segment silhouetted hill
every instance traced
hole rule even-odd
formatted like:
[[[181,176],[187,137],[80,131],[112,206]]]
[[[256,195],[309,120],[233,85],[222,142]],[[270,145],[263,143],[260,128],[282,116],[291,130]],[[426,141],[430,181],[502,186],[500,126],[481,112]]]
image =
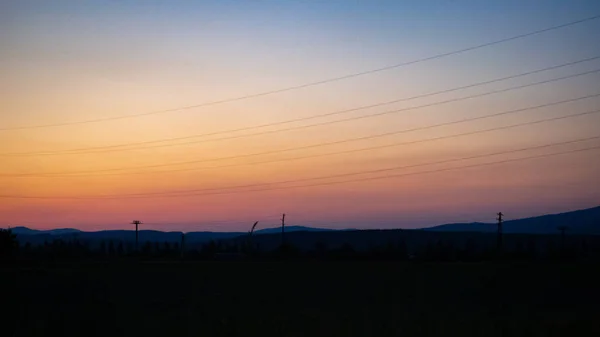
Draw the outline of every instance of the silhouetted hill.
[[[135,242],[135,231],[131,230],[110,230],[91,232],[80,231],[75,229],[36,230],[25,227],[16,227],[12,229],[21,243],[42,244],[46,241],[51,241],[56,239],[69,240],[75,239],[93,244],[97,244],[102,241],[114,241]],[[213,240],[220,240],[231,239],[242,236],[246,236],[248,232],[215,232],[204,231],[200,232],[189,232],[185,234],[185,239],[187,244],[197,244],[207,242]],[[151,230],[141,230],[138,232],[140,245],[146,242],[168,242],[173,243],[181,241],[182,232],[166,232]],[[286,232],[321,231],[335,231],[331,229],[324,229],[299,226],[290,226],[286,228]],[[259,235],[273,233],[280,233],[281,228],[268,228],[255,231],[255,235]]]
[[[476,232],[487,233],[496,232],[497,228],[496,224],[482,223],[474,222],[476,223],[458,223],[446,224],[428,228],[423,228],[423,230],[428,231],[433,231],[456,232]]]
[[[308,231],[312,232],[323,231],[336,231],[333,229],[316,228],[301,226],[286,226],[285,228],[285,232],[291,232]],[[282,232],[280,227],[276,227],[274,228],[269,228],[257,230],[254,232],[257,234],[265,234],[278,233]]]
[[[410,244],[423,244],[432,240],[444,239],[453,241],[463,246],[466,239],[471,238],[481,242],[493,243],[495,239],[491,233],[496,233],[496,225],[483,223],[455,223],[417,230],[337,230],[296,226],[286,227],[286,239],[307,249],[312,248],[318,241],[336,246],[350,242],[353,246],[365,248],[372,244],[385,244],[389,241],[403,240]],[[504,223],[504,234],[550,235],[555,237],[559,232],[557,226],[568,226],[568,235],[600,235],[600,206],[589,209],[508,221]],[[18,236],[18,240],[22,243],[40,244],[57,239],[70,240],[75,239],[86,242],[93,246],[103,241],[114,241],[135,242],[135,230],[112,230],[93,232],[85,232],[74,229],[34,230],[24,227],[17,227],[12,229]],[[240,240],[246,238],[248,232],[188,232],[185,236],[187,248],[213,240]],[[182,232],[166,232],[150,230],[140,230],[139,235],[140,244],[147,242],[181,242]],[[281,227],[256,230],[254,240],[264,248],[277,246],[281,239]]]
[[[43,242],[44,240],[61,239],[100,240],[110,240],[135,241],[135,231],[131,230],[109,230],[92,232],[88,232],[72,229],[37,230],[24,227],[16,227],[11,230],[22,238],[27,237],[28,242]],[[216,232],[202,231],[200,232],[189,232],[185,234],[186,242],[204,242],[214,240],[227,239],[245,235],[248,233],[244,232]],[[140,242],[153,241],[179,242],[181,239],[182,232],[167,232],[151,230],[140,230],[138,233]],[[311,231],[335,231],[332,229],[315,228],[300,226],[290,226],[285,228],[286,232]],[[255,231],[255,235],[274,233],[280,233],[282,228],[267,228]]]
[[[509,221],[505,222],[505,228],[511,233],[557,233],[557,227],[562,226],[568,226],[567,231],[572,234],[600,235],[600,207],[597,207],[588,209],[569,212]]]
[[[112,241],[135,242],[135,231],[131,230],[112,230],[92,232],[86,232],[82,231],[72,232],[55,233],[51,231],[40,231],[28,229],[22,229],[17,234],[17,238],[21,243],[42,244],[46,241],[51,241],[56,239],[69,240],[77,240],[95,245],[102,241]],[[171,243],[180,242],[182,237],[182,232],[166,232],[151,230],[142,230],[138,232],[140,245],[146,242],[169,242]],[[201,243],[216,240],[228,239],[247,234],[240,232],[191,232],[186,234],[185,238],[187,243]]]
[[[508,234],[512,233],[545,234],[558,234],[558,226],[568,226],[567,231],[572,234],[591,235],[600,235],[600,207],[556,214],[546,215],[515,220],[505,221],[503,225],[503,232]],[[488,233],[495,232],[497,228],[496,224],[474,223],[458,223],[456,224],[449,224],[423,229],[429,231],[460,232],[475,232]]]
[[[47,230],[36,230],[21,226],[16,227],[10,229],[14,234],[21,235],[35,235],[39,234],[60,235],[65,234],[78,233],[82,231],[76,229],[70,228],[55,229]]]

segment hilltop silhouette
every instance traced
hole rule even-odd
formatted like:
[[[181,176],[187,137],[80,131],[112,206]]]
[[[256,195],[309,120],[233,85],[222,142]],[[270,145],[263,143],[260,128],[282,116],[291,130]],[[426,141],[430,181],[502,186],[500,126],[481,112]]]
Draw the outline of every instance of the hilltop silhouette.
[[[302,226],[286,226],[285,229],[286,232],[297,232],[301,231],[318,232],[324,231],[325,232],[333,231],[337,231],[336,229],[332,229],[318,228]],[[274,228],[268,228],[257,230],[253,233],[261,234],[265,234],[278,233],[282,232],[280,227],[276,227]]]
[[[558,226],[567,226],[570,234],[591,235],[600,235],[600,206],[592,208],[567,212],[533,217],[515,220],[504,221],[503,226],[503,232],[508,234],[512,233],[519,234],[556,234]],[[424,230],[433,231],[456,232],[471,232],[492,233],[497,231],[496,224],[478,223],[455,223],[426,228]]]
[[[380,244],[397,237],[417,243],[442,238],[455,241],[461,244],[468,238],[474,238],[492,245],[493,239],[490,234],[496,233],[496,224],[490,223],[456,223],[427,228],[410,230],[401,229],[379,230],[356,230],[346,229],[340,230],[308,227],[302,226],[286,226],[286,231],[290,240],[300,247],[310,248],[318,242],[326,242],[332,245],[341,245],[345,242],[351,242],[357,248],[364,247],[375,243]],[[558,227],[564,226],[568,227],[568,235],[600,235],[600,206],[595,208],[508,221],[504,222],[504,233],[508,235],[514,234],[531,235],[559,235]],[[72,229],[34,230],[24,227],[14,227],[11,232],[18,235],[20,243],[36,245],[57,239],[66,240],[71,240],[75,239],[87,242],[93,246],[103,241],[112,241],[134,242],[136,233],[132,230],[112,230],[89,232]],[[245,240],[248,232],[220,232],[200,231],[185,233],[185,240],[189,247],[216,240]],[[181,241],[182,232],[167,232],[152,230],[140,230],[139,235],[140,242],[162,242],[177,243]],[[266,247],[276,247],[280,242],[281,227],[270,227],[254,231],[256,243],[262,243]]]
[[[11,228],[11,230],[14,234],[21,235],[38,235],[43,234],[54,235],[73,234],[82,232],[81,230],[70,228],[66,228],[46,230],[37,230],[21,226]]]

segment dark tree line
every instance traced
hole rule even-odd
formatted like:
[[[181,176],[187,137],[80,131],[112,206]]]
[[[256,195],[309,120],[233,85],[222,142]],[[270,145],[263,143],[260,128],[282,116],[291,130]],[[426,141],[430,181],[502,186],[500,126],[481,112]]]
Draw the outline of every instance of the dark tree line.
[[[12,233],[11,229],[4,230],[6,229],[0,229],[0,258],[9,258],[13,256],[16,252],[18,248],[18,242],[16,238],[16,235]]]
[[[94,244],[76,239],[66,240],[57,239],[38,245],[25,244],[19,245],[18,238],[8,230],[0,230],[0,251],[3,259],[9,258],[31,260],[89,259],[112,260],[128,259],[165,260],[266,259],[278,259],[282,258],[295,259],[330,260],[382,260],[453,261],[482,261],[498,259],[520,260],[541,259],[571,259],[600,258],[600,248],[597,244],[598,240],[579,239],[575,240],[553,240],[545,241],[532,238],[518,240],[508,249],[500,249],[496,247],[485,246],[473,239],[466,240],[463,244],[457,244],[449,240],[432,240],[411,249],[404,240],[391,240],[384,244],[370,246],[365,249],[358,249],[347,243],[331,247],[327,242],[317,242],[309,249],[301,249],[288,242],[271,250],[261,249],[260,245],[243,240],[233,240],[211,241],[182,250],[179,243],[165,242],[143,242],[137,252],[133,242],[106,240]]]

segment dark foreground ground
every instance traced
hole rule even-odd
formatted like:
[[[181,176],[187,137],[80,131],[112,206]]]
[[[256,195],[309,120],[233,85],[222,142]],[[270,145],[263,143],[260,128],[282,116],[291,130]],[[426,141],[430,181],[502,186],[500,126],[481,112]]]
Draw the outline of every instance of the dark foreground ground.
[[[61,264],[50,267],[0,267],[3,313],[0,336],[454,336],[600,336],[600,267],[590,263],[444,263],[340,262],[206,262],[198,263]]]

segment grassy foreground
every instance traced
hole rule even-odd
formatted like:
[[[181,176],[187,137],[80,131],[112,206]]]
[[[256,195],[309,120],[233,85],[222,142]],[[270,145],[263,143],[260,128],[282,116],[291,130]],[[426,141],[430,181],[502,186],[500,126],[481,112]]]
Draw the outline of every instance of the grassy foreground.
[[[5,307],[2,326],[4,336],[449,336],[600,336],[600,275],[598,265],[579,263],[468,263],[314,262],[298,262],[114,263],[83,263],[48,266],[0,268],[0,282]]]

